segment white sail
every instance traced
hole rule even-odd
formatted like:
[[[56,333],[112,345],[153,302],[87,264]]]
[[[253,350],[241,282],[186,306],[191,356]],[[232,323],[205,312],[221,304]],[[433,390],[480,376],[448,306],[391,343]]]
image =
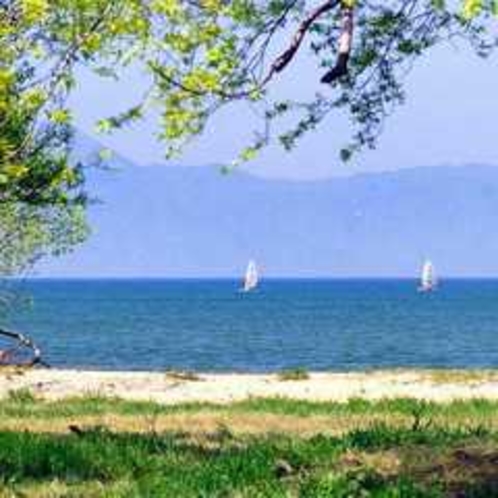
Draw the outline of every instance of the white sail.
[[[436,287],[437,283],[434,266],[431,261],[427,260],[424,264],[422,270],[420,285],[420,291],[433,291]]]
[[[244,279],[243,291],[247,292],[256,288],[258,284],[259,279],[258,272],[256,264],[253,260],[250,260],[247,267]]]

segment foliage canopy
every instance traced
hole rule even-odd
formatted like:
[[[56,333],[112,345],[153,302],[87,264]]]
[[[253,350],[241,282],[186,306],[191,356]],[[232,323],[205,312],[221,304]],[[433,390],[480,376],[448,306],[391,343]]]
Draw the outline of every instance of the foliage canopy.
[[[102,119],[99,124],[101,131],[108,131],[142,117],[150,106],[159,107],[162,117],[161,133],[169,154],[178,152],[189,138],[201,133],[212,115],[233,101],[245,100],[263,107],[263,123],[253,142],[241,155],[242,160],[250,160],[272,137],[271,123],[285,118],[290,127],[276,137],[287,150],[306,132],[317,127],[327,115],[339,109],[346,110],[354,126],[352,140],[340,151],[344,160],[363,146],[374,146],[384,118],[404,99],[403,77],[416,58],[438,43],[455,39],[465,39],[482,55],[487,55],[496,45],[494,25],[498,8],[497,0],[389,0],[385,1],[347,0],[307,1],[303,0],[1,0],[0,6],[0,181],[6,186],[3,196],[46,202],[75,200],[81,196],[81,170],[68,160],[67,146],[70,141],[71,112],[65,100],[76,84],[75,67],[86,64],[103,77],[120,77],[122,68],[135,64],[143,65],[150,75],[150,86],[143,89],[143,99],[117,116]],[[332,81],[332,88],[323,86],[311,101],[287,101],[267,92],[277,77],[285,78],[297,52],[308,42],[311,56],[324,71],[334,66],[344,31],[343,17],[346,11],[354,15],[354,27],[349,25],[353,41],[347,49],[349,57],[347,70]]]

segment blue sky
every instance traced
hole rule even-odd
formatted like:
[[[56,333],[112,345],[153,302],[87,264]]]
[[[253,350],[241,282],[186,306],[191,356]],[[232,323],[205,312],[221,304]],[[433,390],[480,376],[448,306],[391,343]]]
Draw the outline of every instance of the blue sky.
[[[278,147],[272,147],[246,168],[252,174],[260,176],[304,180],[368,171],[445,164],[479,163],[498,164],[498,148],[496,144],[496,117],[498,113],[498,102],[496,86],[498,79],[498,67],[495,56],[486,60],[481,59],[462,46],[449,46],[433,50],[430,57],[421,58],[407,78],[407,103],[396,110],[387,122],[377,150],[364,153],[351,164],[344,166],[337,159],[336,151],[348,136],[347,120],[332,116],[318,131],[307,136],[297,148],[289,154]],[[130,70],[121,83],[104,81],[86,73],[81,74],[79,90],[72,101],[78,126],[89,134],[94,134],[94,122],[99,118],[122,110],[143,92],[147,79],[137,70]],[[242,104],[225,110],[211,122],[205,135],[188,147],[183,157],[174,164],[197,165],[229,162],[247,141],[256,122],[252,113]],[[139,164],[164,163],[163,146],[156,138],[159,128],[153,115],[146,120],[112,137],[98,137],[111,147]],[[318,82],[320,70],[315,68],[314,62],[303,54],[298,62],[276,85],[273,91],[281,95],[302,98],[317,91],[328,91]]]

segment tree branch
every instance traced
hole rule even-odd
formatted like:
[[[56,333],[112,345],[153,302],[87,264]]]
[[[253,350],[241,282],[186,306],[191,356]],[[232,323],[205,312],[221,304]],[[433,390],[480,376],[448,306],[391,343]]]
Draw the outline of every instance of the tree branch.
[[[339,78],[346,75],[348,72],[348,64],[351,51],[354,26],[353,8],[344,6],[342,8],[342,22],[341,33],[338,42],[338,54],[335,66],[330,70],[321,78],[321,82],[328,84],[332,83]]]
[[[255,91],[261,90],[268,85],[275,75],[283,71],[294,58],[301,46],[305,36],[311,27],[321,16],[337,7],[341,2],[341,0],[327,0],[308,14],[301,22],[288,48],[279,56],[274,61],[271,65],[266,75],[253,89],[236,92],[232,92],[218,91],[210,92],[188,87],[181,82],[165,74],[165,72],[156,68],[156,72],[159,76],[172,85],[194,95],[203,96],[208,93],[212,93],[223,99],[228,100],[240,99],[248,97]],[[281,24],[283,18],[279,18],[277,25]],[[273,35],[276,30],[272,30],[270,34]]]
[[[259,86],[264,87],[272,79],[274,75],[283,71],[293,59],[298,51],[302,43],[307,32],[317,19],[340,4],[340,0],[328,0],[310,13],[301,23],[289,47],[273,62],[267,75]]]

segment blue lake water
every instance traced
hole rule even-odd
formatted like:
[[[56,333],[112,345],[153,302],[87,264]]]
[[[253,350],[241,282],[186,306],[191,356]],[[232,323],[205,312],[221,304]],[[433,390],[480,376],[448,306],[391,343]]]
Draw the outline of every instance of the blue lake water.
[[[10,285],[21,296],[32,296],[32,303],[10,315],[4,324],[30,334],[41,347],[49,363],[57,367],[95,367],[107,369],[160,370],[175,368],[209,371],[269,371],[301,366],[313,370],[344,370],[395,367],[498,367],[498,281],[456,280],[445,281],[438,292],[431,294],[416,293],[416,282],[405,280],[268,280],[254,293],[244,294],[237,292],[239,282],[227,280],[200,281],[136,280],[32,280]]]

